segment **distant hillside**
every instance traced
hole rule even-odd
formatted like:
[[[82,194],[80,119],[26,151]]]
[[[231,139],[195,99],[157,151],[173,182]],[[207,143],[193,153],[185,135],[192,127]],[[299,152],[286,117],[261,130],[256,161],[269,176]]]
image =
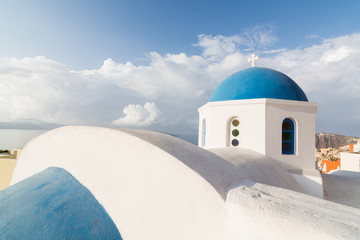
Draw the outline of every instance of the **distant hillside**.
[[[320,133],[315,135],[315,141],[316,149],[325,148],[339,148],[339,147],[351,144],[356,143],[359,138],[346,136],[334,134],[324,133]]]

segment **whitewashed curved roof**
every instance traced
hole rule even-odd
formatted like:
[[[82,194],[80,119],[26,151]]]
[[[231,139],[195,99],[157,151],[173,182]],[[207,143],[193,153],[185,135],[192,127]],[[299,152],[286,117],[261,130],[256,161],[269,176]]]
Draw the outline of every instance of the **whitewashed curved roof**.
[[[315,224],[322,221],[321,217],[329,211],[335,217],[337,213],[336,204],[328,204],[323,200],[314,200],[315,205],[311,205],[313,197],[307,196],[307,209],[314,207],[323,214],[286,215],[277,211],[301,211],[302,197],[301,189],[284,168],[265,156],[246,149],[215,149],[211,152],[176,138],[164,134],[146,131],[102,128],[76,126],[78,127],[63,127],[48,132],[34,139],[25,146],[16,167],[11,183],[12,185],[50,167],[63,168],[92,193],[97,201],[102,205],[115,224],[123,239],[239,239],[243,237],[241,232],[235,231],[241,226],[248,226],[247,237],[253,231],[255,240],[258,228],[250,228],[250,223],[263,214],[274,212],[291,222],[293,217],[302,222],[304,228],[320,229],[320,236],[327,236],[330,240],[333,235],[323,229],[340,224],[340,234],[350,235],[359,233],[359,224],[355,223],[347,225],[332,220],[326,222],[327,226],[320,227]],[[280,209],[276,204],[283,204],[275,199],[274,205],[261,203],[268,200],[264,197],[258,204],[250,199],[260,195],[254,195],[250,188],[241,184],[248,181],[266,184],[261,193],[268,197],[275,194],[289,193],[294,202]],[[344,206],[340,209],[346,211],[351,221],[360,219],[360,211]],[[286,239],[288,232],[279,228],[274,236],[278,239]],[[244,209],[244,205],[257,209],[254,214]],[[268,216],[269,221],[276,221],[279,225],[284,219],[275,219]],[[247,199],[242,206],[241,199]],[[60,196],[67,198],[66,194]],[[261,224],[266,224],[265,219]],[[240,198],[244,194],[245,198]]]

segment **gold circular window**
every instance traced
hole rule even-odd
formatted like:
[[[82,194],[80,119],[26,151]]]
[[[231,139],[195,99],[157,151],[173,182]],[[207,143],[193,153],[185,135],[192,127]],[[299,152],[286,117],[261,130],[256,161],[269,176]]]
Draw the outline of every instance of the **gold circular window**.
[[[232,121],[232,125],[236,127],[239,125],[239,120],[236,119]]]

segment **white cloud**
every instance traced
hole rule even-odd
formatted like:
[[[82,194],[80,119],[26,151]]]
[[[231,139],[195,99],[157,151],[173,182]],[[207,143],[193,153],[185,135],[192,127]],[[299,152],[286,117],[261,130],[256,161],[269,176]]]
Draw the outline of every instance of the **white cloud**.
[[[225,37],[221,35],[214,36],[202,34],[198,36],[200,42],[196,45],[203,48],[203,54],[205,57],[212,56],[225,56],[223,55],[234,53],[237,49],[237,45],[241,44],[244,40],[239,36],[237,36]]]
[[[169,132],[176,132],[181,126],[183,132],[195,132],[197,128],[197,108],[205,104],[216,86],[228,75],[250,66],[247,60],[250,54],[248,48],[254,44],[249,38],[257,39],[260,56],[257,66],[273,68],[286,73],[300,85],[311,100],[319,103],[319,119],[318,126],[327,126],[325,121],[333,121],[335,114],[339,126],[345,126],[349,129],[356,127],[355,123],[360,121],[360,109],[353,106],[359,101],[360,83],[360,34],[354,34],[321,40],[316,44],[305,48],[287,49],[272,49],[267,47],[276,40],[271,29],[262,34],[249,34],[254,30],[248,30],[248,38],[245,32],[235,36],[220,36],[200,35],[198,45],[203,50],[202,54],[194,55],[168,53],[164,55],[154,52],[148,54],[148,64],[136,65],[130,62],[119,63],[107,58],[99,69],[87,69],[80,71],[74,71],[59,63],[43,57],[27,58],[22,59],[10,58],[0,59],[0,121],[13,121],[19,119],[38,119],[44,121],[65,124],[106,125],[105,123],[124,124],[147,127]],[[118,109],[124,109],[124,117],[119,118]],[[351,115],[352,126],[343,116]],[[326,109],[326,103],[337,107]],[[147,102],[144,106],[131,104]],[[335,128],[335,125],[330,125],[328,132]],[[161,110],[161,116],[159,112],[157,105]],[[261,48],[266,45],[266,49]]]
[[[208,57],[221,57],[238,52],[244,47],[248,50],[252,51],[261,49],[269,46],[276,42],[277,38],[274,34],[273,26],[264,24],[262,25],[255,25],[254,27],[246,29],[240,34],[228,37],[220,35],[213,36],[211,35],[202,34],[198,36],[199,42],[194,46],[199,46],[203,48],[203,56]]]
[[[305,37],[307,39],[318,39],[321,37],[317,34],[312,34]]]
[[[280,49],[275,49],[262,51],[261,53],[267,54],[271,54],[284,52],[288,50],[286,48],[282,48]]]
[[[340,47],[332,50],[325,53],[321,59],[322,60],[328,63],[335,62],[339,62],[343,60],[343,59],[351,54],[351,50],[348,48],[344,46],[345,47]]]
[[[262,59],[262,63],[270,67],[277,69],[286,73],[303,86],[305,91],[309,93],[316,93],[321,94],[326,91],[333,91],[332,94],[337,93],[341,90],[337,87],[351,86],[352,88],[359,89],[359,85],[355,83],[360,76],[359,68],[360,66],[360,45],[357,43],[360,42],[360,34],[353,34],[351,35],[323,40],[321,43],[302,49],[288,50],[270,58]]]
[[[254,27],[246,29],[243,33],[244,45],[254,49],[258,49],[270,46],[278,40],[275,34],[274,33],[274,28],[272,25],[266,24],[262,24],[260,25],[255,25]]]
[[[135,126],[133,127],[142,126],[148,126],[154,123],[157,119],[160,114],[160,110],[157,108],[155,103],[145,102],[144,106],[131,104],[127,106],[123,109],[123,113],[125,114],[125,117],[122,117],[116,120],[112,121],[112,124],[122,126]]]

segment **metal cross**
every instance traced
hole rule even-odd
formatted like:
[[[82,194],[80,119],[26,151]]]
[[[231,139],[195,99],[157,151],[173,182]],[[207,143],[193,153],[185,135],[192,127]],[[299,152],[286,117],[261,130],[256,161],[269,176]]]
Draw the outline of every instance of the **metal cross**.
[[[251,54],[251,56],[248,60],[248,62],[251,62],[252,63],[252,67],[256,66],[255,65],[255,61],[256,61],[260,58],[254,54]]]

